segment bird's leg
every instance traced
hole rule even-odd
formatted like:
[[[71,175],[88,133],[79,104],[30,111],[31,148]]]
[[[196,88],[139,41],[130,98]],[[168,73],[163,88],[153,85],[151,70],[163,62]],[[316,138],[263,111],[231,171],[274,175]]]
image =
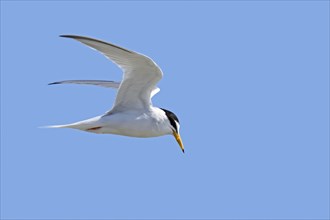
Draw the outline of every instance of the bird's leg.
[[[86,130],[87,131],[94,131],[99,129],[103,127],[93,127]]]

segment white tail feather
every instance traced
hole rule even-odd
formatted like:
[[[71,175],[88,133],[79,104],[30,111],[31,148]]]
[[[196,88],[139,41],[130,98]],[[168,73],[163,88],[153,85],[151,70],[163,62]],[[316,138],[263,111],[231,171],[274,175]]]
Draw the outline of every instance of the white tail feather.
[[[98,116],[96,117],[74,123],[61,125],[53,125],[41,127],[42,128],[70,128],[82,130],[87,130],[94,127],[101,126],[99,121],[101,117],[102,116]]]
[[[41,128],[71,128],[70,124],[66,125],[53,125],[38,127]]]

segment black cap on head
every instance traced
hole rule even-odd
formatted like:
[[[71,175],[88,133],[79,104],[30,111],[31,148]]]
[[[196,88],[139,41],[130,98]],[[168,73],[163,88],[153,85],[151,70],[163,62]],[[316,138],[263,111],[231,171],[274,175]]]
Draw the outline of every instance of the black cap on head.
[[[168,110],[161,108],[165,113],[170,122],[170,123],[178,134],[178,128],[176,122],[179,123],[179,120],[177,116],[172,112]]]

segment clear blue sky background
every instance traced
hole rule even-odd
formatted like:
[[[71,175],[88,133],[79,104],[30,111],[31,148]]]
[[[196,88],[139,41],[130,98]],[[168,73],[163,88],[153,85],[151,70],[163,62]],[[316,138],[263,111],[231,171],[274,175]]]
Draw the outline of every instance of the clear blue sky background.
[[[118,218],[218,218],[325,219],[329,217],[329,1],[288,1],[153,2],[91,2],[45,2],[1,1],[1,217],[5,219]],[[98,79],[121,80],[121,70],[96,52],[72,40],[59,38],[59,34],[76,34],[99,38],[145,54],[153,58],[163,70],[164,78],[159,84],[161,91],[153,100],[154,105],[172,110],[178,115],[181,122],[181,135],[186,148],[186,154],[182,154],[174,138],[170,136],[146,139],[131,138],[112,135],[98,135],[66,129],[39,129],[44,125],[68,123],[102,114],[111,107],[116,95],[115,91],[97,87],[68,85],[46,86],[50,82],[69,79]]]

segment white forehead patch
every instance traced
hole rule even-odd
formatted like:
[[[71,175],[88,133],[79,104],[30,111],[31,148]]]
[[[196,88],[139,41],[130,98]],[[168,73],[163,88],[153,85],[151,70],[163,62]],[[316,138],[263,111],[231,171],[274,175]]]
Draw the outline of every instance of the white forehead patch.
[[[180,125],[176,120],[175,120],[174,120],[176,124],[177,130],[179,133]]]

